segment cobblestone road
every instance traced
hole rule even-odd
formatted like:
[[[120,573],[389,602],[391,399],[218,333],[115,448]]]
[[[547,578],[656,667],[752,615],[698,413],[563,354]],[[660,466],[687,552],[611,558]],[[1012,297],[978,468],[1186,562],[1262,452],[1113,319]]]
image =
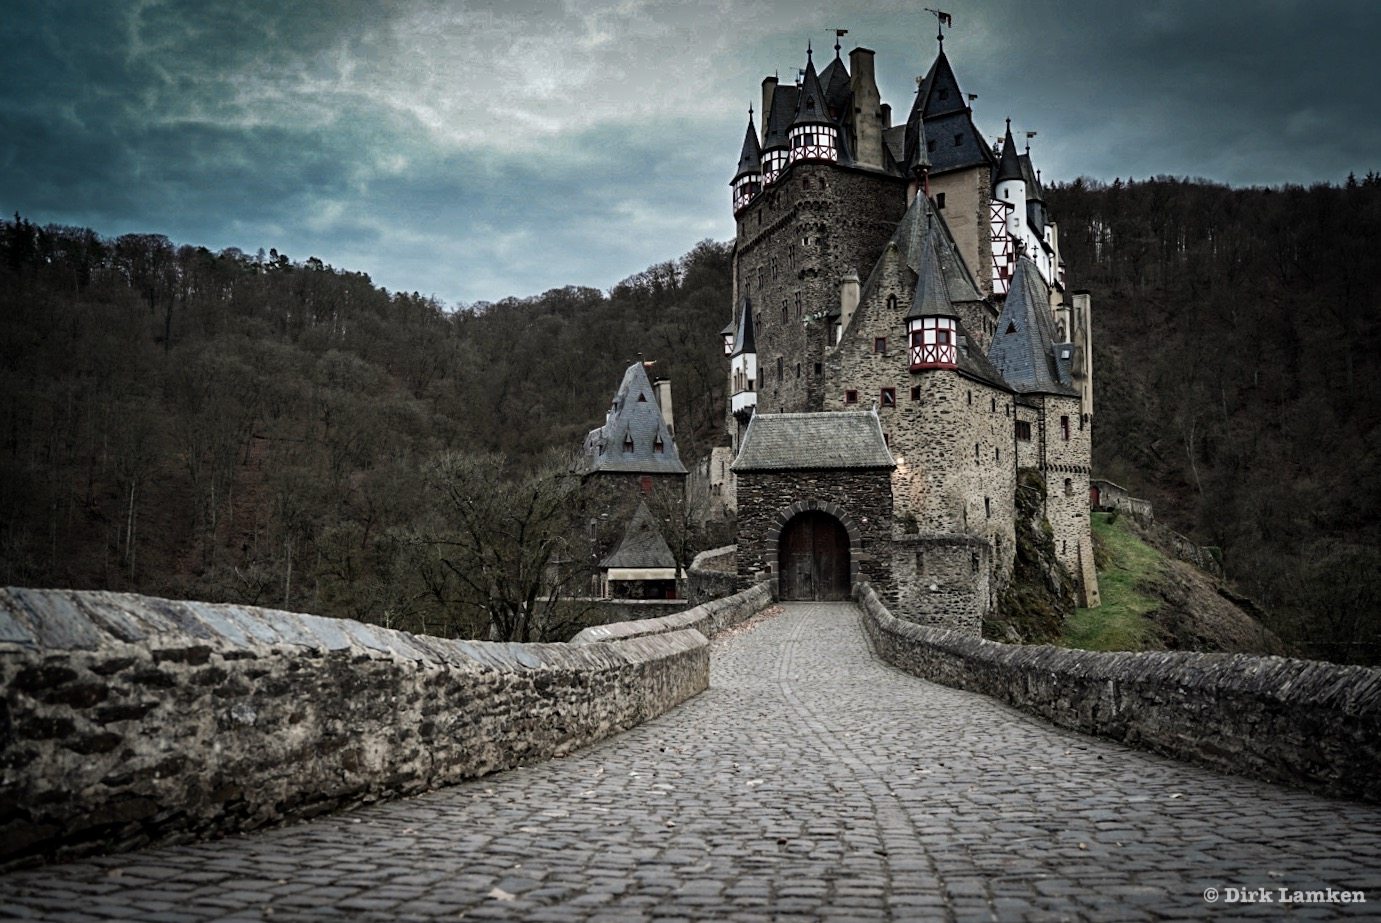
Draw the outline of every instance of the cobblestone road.
[[[873,659],[852,604],[790,604],[743,635],[715,642],[711,690],[657,721],[565,759],[494,776],[431,794],[290,827],[199,845],[157,849],[0,876],[0,915],[69,920],[120,918],[160,921],[319,919],[754,920],[788,919],[1095,920],[1177,919],[1237,915],[1300,919],[1381,916],[1381,810],[1217,774],[1060,731],[981,697],[919,681]],[[1360,906],[1205,903],[1204,889],[1314,889],[1364,890],[1370,903]]]

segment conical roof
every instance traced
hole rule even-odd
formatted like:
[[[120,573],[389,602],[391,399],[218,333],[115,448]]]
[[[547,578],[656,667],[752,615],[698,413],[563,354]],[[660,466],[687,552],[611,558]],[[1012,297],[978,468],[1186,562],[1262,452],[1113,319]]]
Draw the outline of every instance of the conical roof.
[[[926,140],[922,110],[922,96],[919,88],[905,127],[904,154],[904,169],[907,175],[916,175],[930,168],[930,160]]]
[[[918,276],[911,308],[907,315],[908,320],[925,316],[954,316],[954,311],[936,245],[936,234],[927,232],[920,246]]]
[[[967,105],[959,86],[954,71],[943,49],[938,54],[921,86],[922,112],[925,119],[932,119],[955,112],[967,111]]]
[[[761,150],[750,109],[749,118],[737,170],[734,179],[736,180],[746,175],[753,174],[758,174],[762,173]]]
[[[947,293],[952,302],[966,302],[983,300],[976,283],[959,253],[941,212],[935,211],[925,197],[917,196],[903,217],[891,239],[900,248],[908,268],[921,275],[925,246],[929,237],[944,275]]]
[[[827,108],[831,116],[837,120],[842,119],[849,110],[849,105],[852,94],[851,78],[836,49],[836,57],[819,73],[819,81],[824,90]]]
[[[730,358],[747,353],[752,354],[756,352],[754,327],[751,300],[745,296],[740,312],[733,350]]]
[[[810,124],[832,124],[825,94],[814,66],[810,51],[808,49],[808,60],[797,101],[797,106],[791,126]]]
[[[676,568],[677,562],[645,501],[640,503],[634,515],[628,524],[617,550],[600,562],[600,568],[636,569],[641,568]]]
[[[1025,180],[1025,174],[1022,168],[1022,163],[1011,131],[1009,118],[1003,142],[1003,148],[994,183],[1000,183],[1007,180]]]
[[[1068,376],[1067,367],[1057,361],[1055,350],[1055,327],[1048,301],[1048,293],[1036,266],[1027,257],[1019,257],[988,354],[989,360],[1016,391],[1077,395]]]

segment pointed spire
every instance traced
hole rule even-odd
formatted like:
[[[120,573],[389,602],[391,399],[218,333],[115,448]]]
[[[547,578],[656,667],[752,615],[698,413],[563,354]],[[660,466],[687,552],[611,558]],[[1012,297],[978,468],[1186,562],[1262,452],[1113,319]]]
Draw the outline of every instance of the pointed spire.
[[[804,124],[832,124],[829,116],[826,97],[810,55],[810,49],[808,43],[808,62],[803,77],[792,126]]]
[[[954,312],[936,244],[936,238],[933,227],[928,227],[921,248],[918,270],[918,276],[911,308],[907,315],[907,320],[927,316],[953,316]],[[927,221],[933,220],[928,210]]]
[[[1009,119],[1006,120],[1006,130],[1003,142],[1003,148],[995,183],[999,183],[1009,180],[1025,180],[1022,165],[1012,133]]]
[[[752,174],[758,174],[762,173],[761,150],[753,119],[753,110],[750,104],[748,122],[735,179]]]
[[[922,113],[922,83],[918,82],[916,100],[908,117],[904,137],[904,169],[908,176],[920,175],[928,171],[931,166]]]
[[[756,354],[755,335],[751,299],[745,296],[740,312],[733,351],[731,353],[731,358],[744,354]]]
[[[1049,294],[1037,267],[1027,257],[1019,257],[987,356],[1004,378],[1016,391],[1067,394],[1073,393],[1055,357],[1055,324],[1049,305]]]

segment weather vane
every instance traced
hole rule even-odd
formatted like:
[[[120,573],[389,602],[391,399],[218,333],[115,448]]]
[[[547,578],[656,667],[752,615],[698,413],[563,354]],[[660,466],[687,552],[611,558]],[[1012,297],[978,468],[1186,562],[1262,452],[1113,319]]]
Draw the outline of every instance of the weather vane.
[[[937,17],[937,41],[943,46],[944,33],[943,29],[947,26],[952,28],[952,15],[946,12],[925,7],[925,11],[931,13]]]

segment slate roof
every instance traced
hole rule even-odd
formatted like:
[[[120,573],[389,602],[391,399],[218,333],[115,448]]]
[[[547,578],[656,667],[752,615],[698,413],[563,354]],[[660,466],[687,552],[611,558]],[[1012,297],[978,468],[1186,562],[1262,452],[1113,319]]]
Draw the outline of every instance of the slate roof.
[[[877,415],[869,411],[789,413],[758,413],[753,416],[745,433],[738,456],[730,469],[736,472],[770,470],[834,469],[892,469],[895,463],[885,442]]]
[[[921,271],[924,243],[927,237],[934,237],[934,247],[944,274],[948,296],[952,302],[980,301],[984,300],[966,264],[960,255],[942,213],[932,208],[929,201],[919,194],[908,208],[891,239],[897,243],[909,268],[919,275]]]
[[[988,354],[989,360],[1011,387],[1019,393],[1046,393],[1078,396],[1074,388],[1068,362],[1058,362],[1055,346],[1055,324],[1048,300],[1048,292],[1036,266],[1027,257],[1019,257]]]
[[[618,568],[676,568],[677,562],[645,502],[641,502],[626,528],[620,543],[613,553],[600,562],[599,567],[603,569]]]
[[[791,125],[820,124],[832,124],[833,120],[830,116],[826,96],[808,50],[808,61],[799,91],[796,110]]]
[[[673,437],[667,429],[644,365],[640,360],[629,366],[607,415],[603,426],[590,431],[584,444],[589,472],[656,474],[686,474]],[[655,452],[655,443],[660,437],[663,447],[662,453]],[[633,445],[631,452],[625,450],[625,440],[631,437]]]
[[[762,150],[780,147],[789,147],[788,131],[796,110],[798,90],[795,86],[778,84],[773,93],[770,110],[765,116],[763,141]]]
[[[735,177],[735,181],[746,174],[762,172],[761,157],[761,151],[756,130],[753,121],[751,110]]]
[[[1009,180],[1025,180],[1025,175],[1011,130],[1009,118],[1007,125],[1002,152],[994,180],[994,184]]]
[[[921,112],[921,97],[919,91],[904,127],[903,155],[900,159],[906,174],[910,176],[930,167],[930,161],[927,149],[924,121]]]
[[[732,358],[745,353],[756,353],[754,326],[751,303],[751,299],[745,296],[739,315],[733,348],[730,355]]]
[[[994,158],[982,135],[973,124],[966,97],[962,93],[951,65],[942,49],[921,84],[909,120],[916,115],[922,117],[927,149],[934,143],[934,150],[929,150],[930,172],[934,174],[967,167],[994,164]],[[956,136],[960,138],[959,144],[953,143]]]
[[[919,256],[918,276],[911,307],[907,315],[908,320],[925,316],[953,316],[954,310],[935,244],[936,234],[931,230],[923,239]]]
[[[836,49],[836,57],[819,73],[819,79],[825,93],[826,104],[831,115],[836,119],[842,120],[847,115],[852,97],[852,83],[846,68]]]

